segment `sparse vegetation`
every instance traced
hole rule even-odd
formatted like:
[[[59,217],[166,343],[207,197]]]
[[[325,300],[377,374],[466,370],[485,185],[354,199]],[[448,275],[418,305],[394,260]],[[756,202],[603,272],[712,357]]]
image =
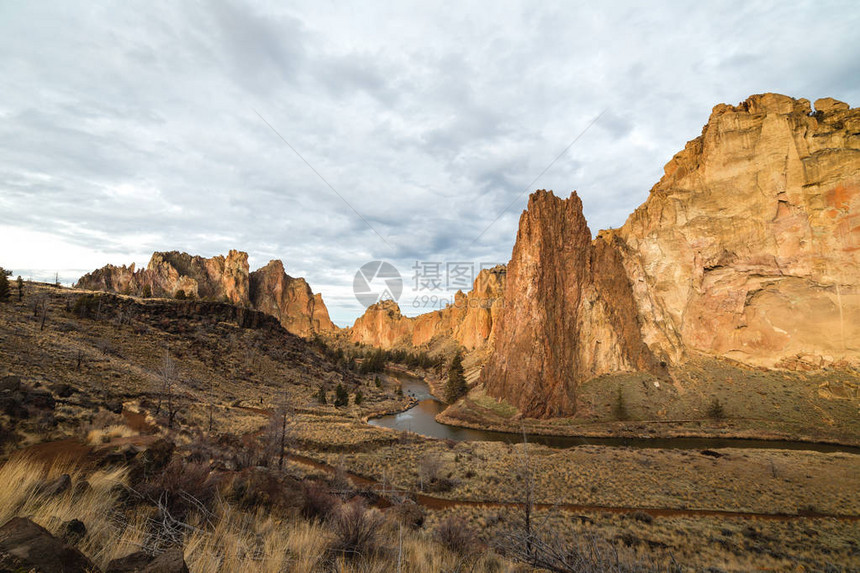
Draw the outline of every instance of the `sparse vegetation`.
[[[188,298],[185,291],[186,290],[180,289],[175,292],[174,297],[177,300],[185,300]]]

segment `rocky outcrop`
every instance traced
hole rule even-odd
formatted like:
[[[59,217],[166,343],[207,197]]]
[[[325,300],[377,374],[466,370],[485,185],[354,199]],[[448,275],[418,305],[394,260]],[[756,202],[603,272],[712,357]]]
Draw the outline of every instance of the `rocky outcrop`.
[[[495,325],[503,303],[502,298],[505,286],[506,268],[500,265],[493,268],[480,270],[469,293],[457,292],[454,297],[454,301],[442,309],[414,317],[403,316],[396,302],[385,300],[369,307],[362,316],[358,318],[348,333],[352,341],[388,349],[395,347],[419,347],[443,338],[471,350],[484,348],[492,340],[495,330]]]
[[[607,371],[654,367],[656,361],[642,341],[636,320],[632,288],[623,271],[617,245],[600,241],[593,242],[582,211],[582,203],[575,193],[564,201],[545,191],[538,191],[530,197],[527,211],[522,214],[516,243],[508,270],[507,286],[492,357],[481,374],[484,384],[491,395],[506,397],[526,415],[536,417],[560,415],[575,412],[577,383]]]
[[[264,267],[250,274],[250,303],[255,308],[276,317],[286,329],[295,334],[306,337],[316,333],[331,332],[337,329],[330,319],[326,308],[319,294],[314,295],[304,278],[293,278],[286,274],[282,262],[278,260],[272,260]]]
[[[592,241],[575,194],[563,201],[544,191],[534,194],[521,218],[492,355],[481,376],[488,393],[515,403],[526,416],[569,415],[575,413],[577,385],[600,374],[630,370],[661,371],[702,354],[769,368],[809,368],[860,362],[860,111],[830,98],[816,101],[814,113],[808,101],[774,94],[755,95],[737,106],[717,105],[700,137],[692,141],[666,165],[664,176],[621,229],[603,231]]]
[[[154,253],[147,267],[146,277],[151,283],[153,294],[172,294],[181,289],[200,298],[213,299],[224,299],[235,304],[246,303],[249,295],[249,269],[247,253],[231,249],[226,258],[220,255],[210,258],[200,257],[174,251],[165,253]]]
[[[297,335],[307,337],[317,333],[329,332],[337,329],[330,319],[321,295],[312,293],[305,279],[287,276],[281,261],[273,261],[257,271],[249,273],[248,253],[232,250],[226,255],[206,258],[173,251],[154,253],[146,269],[135,270],[135,265],[119,267],[108,265],[80,278],[76,286],[80,288],[141,296],[148,290],[153,297],[174,297],[181,290],[190,298],[223,301],[260,310],[276,317],[287,330]]]
[[[136,270],[133,262],[129,267],[108,265],[78,279],[77,287],[81,288],[137,295],[142,295],[146,286],[152,295],[172,297],[180,290],[191,297],[221,300],[226,300],[235,304],[246,304],[249,298],[249,270],[247,253],[231,250],[226,257],[220,255],[210,258],[195,256],[175,251],[153,253],[146,269]]]

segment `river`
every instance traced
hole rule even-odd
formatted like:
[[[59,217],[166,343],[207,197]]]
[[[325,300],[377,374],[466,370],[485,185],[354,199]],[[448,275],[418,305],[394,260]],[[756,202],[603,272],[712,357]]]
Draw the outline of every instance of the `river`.
[[[603,438],[562,436],[527,435],[528,441],[556,448],[569,448],[587,444],[618,447],[702,450],[706,449],[741,448],[800,450],[828,453],[837,452],[860,454],[860,447],[782,440],[768,440],[721,438],[633,438],[607,437]],[[434,417],[446,408],[446,404],[433,397],[426,383],[420,379],[397,372],[394,377],[401,382],[404,394],[413,396],[419,400],[417,405],[403,412],[369,420],[369,424],[379,427],[410,431],[428,437],[461,441],[497,441],[516,443],[523,441],[520,434],[455,427],[437,422]]]

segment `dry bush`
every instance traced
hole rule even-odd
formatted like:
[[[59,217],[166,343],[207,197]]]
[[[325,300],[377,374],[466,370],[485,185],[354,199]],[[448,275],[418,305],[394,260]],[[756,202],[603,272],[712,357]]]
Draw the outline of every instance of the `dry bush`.
[[[444,547],[455,554],[462,556],[468,555],[477,552],[478,548],[478,541],[476,533],[466,522],[463,518],[453,516],[449,516],[439,523],[435,529],[433,534],[434,538]]]
[[[382,548],[382,538],[381,531],[384,521],[382,516],[376,509],[368,509],[364,501],[359,497],[343,505],[329,518],[328,524],[334,536],[334,540],[330,548],[333,553],[349,558],[358,558],[369,559],[375,556]]]
[[[231,500],[235,501],[239,506],[247,510],[264,509],[268,512],[291,513],[295,510],[304,506],[305,498],[303,491],[302,484],[290,477],[279,475],[274,472],[262,469],[254,468],[242,472],[234,477],[230,486]]]
[[[178,459],[173,459],[163,470],[152,475],[138,488],[140,494],[149,502],[157,505],[162,512],[168,514],[170,518],[177,520],[185,520],[192,511],[206,511],[210,509],[217,496],[217,482],[210,474],[209,465],[185,461]]]
[[[388,514],[398,523],[405,526],[410,529],[415,530],[420,529],[424,524],[426,516],[426,511],[420,506],[411,502],[397,504],[388,510]]]
[[[324,520],[329,518],[339,506],[339,501],[337,497],[331,494],[329,490],[324,484],[314,481],[305,482],[303,486],[304,498],[301,513],[305,518],[313,520]]]

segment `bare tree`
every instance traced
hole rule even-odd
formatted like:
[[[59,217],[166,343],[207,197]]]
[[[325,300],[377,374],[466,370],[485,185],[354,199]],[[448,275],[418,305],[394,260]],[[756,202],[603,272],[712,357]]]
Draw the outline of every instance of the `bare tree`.
[[[278,461],[278,470],[283,469],[283,465],[285,457],[290,434],[290,430],[288,422],[292,416],[293,411],[287,392],[283,391],[278,398],[275,410],[270,419],[268,431],[268,448],[272,458],[277,457]]]
[[[433,483],[437,481],[443,465],[443,461],[440,455],[435,452],[429,452],[423,456],[419,462],[418,470],[419,486],[422,491]]]
[[[40,331],[42,331],[46,322],[49,308],[49,300],[46,294],[42,294],[34,298],[33,305],[34,317],[40,321]]]
[[[169,350],[166,350],[164,359],[159,373],[160,377],[161,387],[156,412],[160,412],[163,404],[165,406],[168,419],[168,428],[173,428],[174,421],[179,409],[179,401],[176,392],[176,386],[178,382],[178,370],[175,361],[171,358]]]

